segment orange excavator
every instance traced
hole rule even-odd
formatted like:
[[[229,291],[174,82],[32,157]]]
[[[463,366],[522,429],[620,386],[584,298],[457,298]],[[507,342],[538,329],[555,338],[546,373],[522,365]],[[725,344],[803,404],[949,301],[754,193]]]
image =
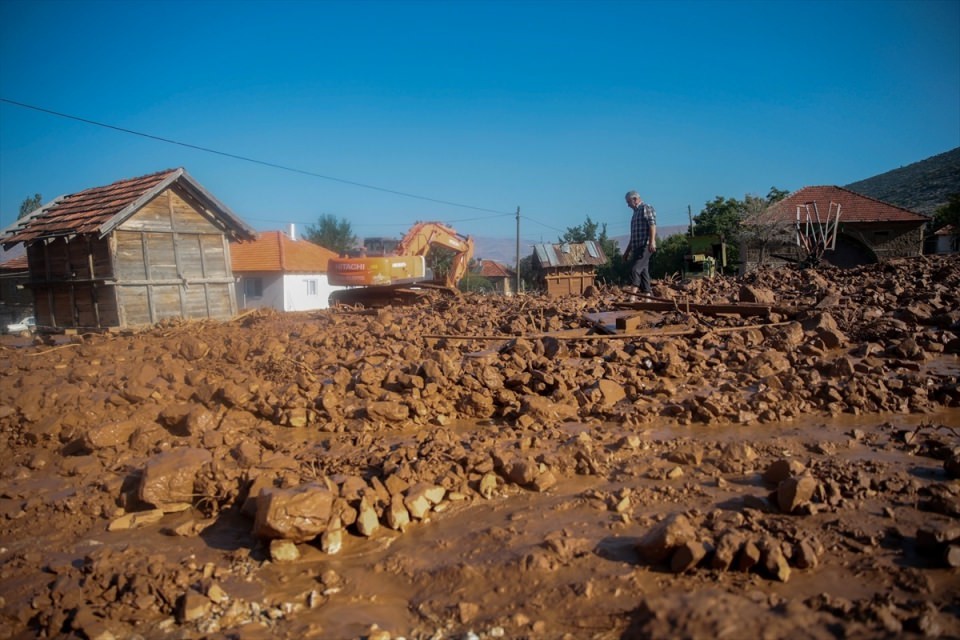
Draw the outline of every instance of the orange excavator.
[[[329,259],[328,280],[331,285],[348,287],[331,293],[329,300],[330,306],[345,305],[371,307],[412,304],[434,291],[456,295],[458,282],[465,275],[474,251],[474,243],[471,237],[461,235],[452,228],[440,222],[417,222],[399,242],[381,238],[366,238],[362,255]],[[453,252],[449,270],[444,274],[435,277],[427,267],[426,256],[438,246]]]

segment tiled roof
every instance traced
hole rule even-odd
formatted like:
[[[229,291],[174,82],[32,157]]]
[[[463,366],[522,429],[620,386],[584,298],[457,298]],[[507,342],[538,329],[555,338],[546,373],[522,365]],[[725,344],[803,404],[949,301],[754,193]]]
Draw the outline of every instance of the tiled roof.
[[[489,278],[509,278],[513,276],[513,272],[508,268],[501,264],[491,260],[481,260],[480,267],[477,273],[481,276]]]
[[[29,267],[27,254],[24,254],[1,263],[0,264],[0,271],[15,272],[28,271]]]
[[[338,257],[336,253],[321,246],[305,240],[292,240],[286,233],[279,231],[261,232],[258,239],[253,241],[234,243],[230,245],[232,269],[234,273],[251,272],[316,273],[327,273],[329,259]]]
[[[73,194],[58,197],[17,222],[7,229],[7,235],[1,239],[5,245],[21,242],[28,243],[39,239],[62,236],[96,233],[103,237],[173,182],[177,181],[220,215],[229,228],[245,237],[255,236],[255,231],[248,227],[227,208],[213,197],[182,168],[163,171],[135,178],[121,180],[105,186],[92,188]]]
[[[590,265],[602,265],[606,263],[607,259],[599,243],[594,241],[588,241],[583,243],[541,244],[534,244],[534,251],[542,267],[560,267]]]
[[[940,236],[944,236],[957,235],[960,230],[953,225],[946,225],[935,232],[935,235]]]
[[[859,194],[844,188],[835,186],[809,186],[796,191],[767,209],[761,216],[763,222],[796,222],[797,206],[801,206],[801,220],[806,220],[806,209],[803,205],[815,202],[821,221],[826,222],[831,202],[840,204],[840,223],[893,222],[905,222],[922,223],[930,220],[927,216]],[[814,207],[810,206],[810,214],[815,218]]]

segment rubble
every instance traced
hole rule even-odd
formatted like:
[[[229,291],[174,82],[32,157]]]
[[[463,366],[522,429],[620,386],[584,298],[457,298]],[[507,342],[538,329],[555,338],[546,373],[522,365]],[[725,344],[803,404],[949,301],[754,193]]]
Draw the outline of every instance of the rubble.
[[[414,308],[281,314],[261,309],[225,323],[172,321],[140,332],[89,334],[74,342],[4,342],[0,351],[0,434],[4,439],[0,492],[0,623],[0,637],[79,635],[90,637],[237,636],[417,637],[654,637],[743,635],[857,637],[960,635],[953,575],[960,561],[958,465],[960,400],[960,258],[927,257],[848,270],[761,269],[740,278],[657,282],[660,309],[635,309],[618,290],[598,286],[591,297],[553,299],[472,295],[428,300]],[[622,329],[600,334],[592,318],[615,309],[632,316]]]

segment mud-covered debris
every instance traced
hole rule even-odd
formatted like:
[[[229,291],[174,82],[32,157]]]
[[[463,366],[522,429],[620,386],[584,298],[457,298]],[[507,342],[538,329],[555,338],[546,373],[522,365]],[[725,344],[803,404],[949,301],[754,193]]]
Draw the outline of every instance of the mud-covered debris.
[[[697,532],[687,516],[681,513],[673,513],[657,524],[636,542],[636,548],[643,561],[652,564],[656,564],[666,561],[680,546],[697,541]]]
[[[206,449],[184,447],[160,453],[149,460],[143,470],[139,487],[139,498],[143,501],[167,512],[183,511],[191,506],[198,497],[195,492],[195,481],[201,469],[212,461],[213,455]]]
[[[256,536],[269,539],[278,538],[286,539],[298,543],[309,541],[326,531],[331,517],[334,495],[326,485],[317,483],[310,483],[286,489],[270,487],[261,490],[257,500],[255,520],[253,530]]]

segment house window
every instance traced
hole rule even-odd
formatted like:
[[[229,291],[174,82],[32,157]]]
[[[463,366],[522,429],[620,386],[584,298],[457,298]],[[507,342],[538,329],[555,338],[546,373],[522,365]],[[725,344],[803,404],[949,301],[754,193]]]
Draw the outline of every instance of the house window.
[[[308,296],[318,296],[318,288],[316,280],[306,280],[306,287]]]
[[[244,293],[247,298],[257,298],[262,297],[262,278],[244,278]]]

